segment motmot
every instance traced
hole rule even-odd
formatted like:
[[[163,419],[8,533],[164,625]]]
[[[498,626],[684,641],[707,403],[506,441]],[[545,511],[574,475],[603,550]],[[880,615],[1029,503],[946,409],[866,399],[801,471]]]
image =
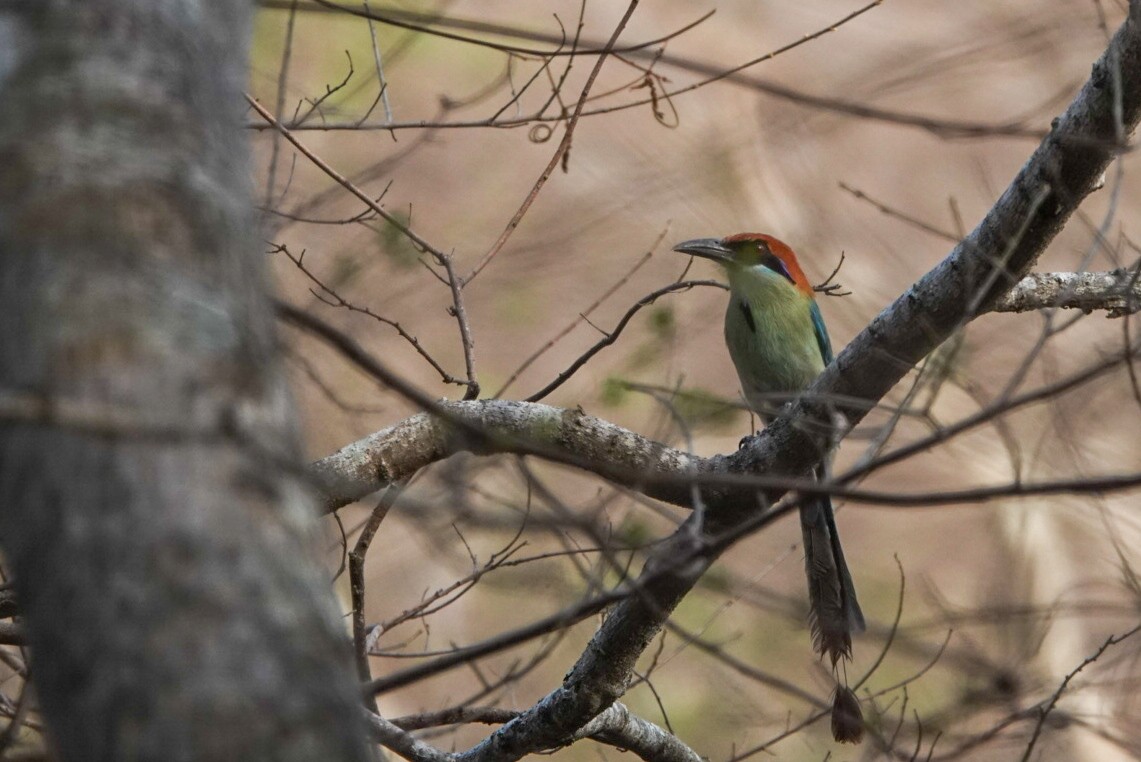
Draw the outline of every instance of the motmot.
[[[781,403],[807,387],[834,358],[829,338],[814,292],[790,247],[772,236],[758,233],[743,233],[719,239],[708,238],[685,241],[674,247],[675,251],[710,259],[722,266],[728,277],[730,298],[725,314],[724,337],[747,403],[767,424],[775,418]],[[839,539],[829,496],[807,498],[799,511],[809,592],[810,619],[815,651],[830,658],[834,667],[841,657],[851,658],[851,635],[866,628]],[[814,474],[819,478],[824,468],[820,465]]]

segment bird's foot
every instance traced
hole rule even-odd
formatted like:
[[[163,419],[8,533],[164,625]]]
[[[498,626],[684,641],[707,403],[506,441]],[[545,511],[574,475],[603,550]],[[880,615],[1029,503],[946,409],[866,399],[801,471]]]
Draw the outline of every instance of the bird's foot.
[[[848,417],[838,410],[833,407],[829,410],[831,422],[831,436],[830,449],[834,449],[839,446],[839,442],[852,430],[852,425]]]
[[[759,431],[741,438],[738,445],[738,450],[742,450],[746,448],[754,440],[759,436]]]

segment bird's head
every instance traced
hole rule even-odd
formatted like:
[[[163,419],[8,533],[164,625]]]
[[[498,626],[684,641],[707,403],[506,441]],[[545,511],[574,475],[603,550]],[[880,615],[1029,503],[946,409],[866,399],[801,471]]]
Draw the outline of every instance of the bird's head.
[[[811,297],[814,291],[799,265],[791,248],[781,241],[770,235],[758,233],[740,233],[720,239],[706,238],[686,241],[673,247],[675,251],[714,260],[726,268],[732,277],[735,270],[755,270],[760,267],[762,272],[784,278],[801,292]]]

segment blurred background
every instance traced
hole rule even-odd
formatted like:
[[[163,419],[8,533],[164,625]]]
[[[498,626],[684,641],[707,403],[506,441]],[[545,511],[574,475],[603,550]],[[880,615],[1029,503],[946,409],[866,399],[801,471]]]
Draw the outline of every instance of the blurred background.
[[[979,222],[1080,87],[1125,14],[1124,2],[892,0],[835,26],[863,4],[799,0],[688,2],[642,2],[619,37],[618,46],[669,39],[606,59],[574,131],[571,147],[498,253],[462,290],[482,397],[526,398],[546,385],[612,328],[637,299],[680,278],[720,278],[714,266],[670,251],[681,240],[750,231],[771,233],[791,245],[814,284],[834,276],[849,294],[819,297],[837,351]],[[903,757],[1005,759],[1023,755],[1034,733],[1036,759],[1133,759],[1141,752],[1135,717],[1139,636],[1112,645],[1071,679],[1040,729],[1038,710],[1102,644],[1138,625],[1137,493],[1059,495],[937,507],[841,506],[837,519],[870,629],[856,644],[850,682],[875,669],[858,691],[880,740],[836,748],[824,720],[799,728],[819,707],[731,667],[717,649],[829,702],[832,682],[810,647],[798,523],[788,518],[734,546],[675,613],[676,626],[650,648],[626,703],[713,760],[772,755],[784,759]],[[426,14],[411,23],[461,40],[300,3],[265,3],[257,16],[249,88],[307,147],[470,274],[493,248],[554,154],[597,57],[537,54],[604,45],[627,7],[617,2],[374,2],[353,9]],[[566,468],[511,458],[454,457],[420,473],[381,524],[366,561],[366,621],[376,625],[370,668],[376,677],[533,621],[618,581],[614,559],[640,569],[645,546],[668,534],[685,514]],[[450,290],[432,260],[249,113],[257,160],[255,180],[280,296],[346,331],[394,370],[434,397],[463,397],[388,321],[399,323],[448,374],[464,378],[464,357]],[[725,291],[706,287],[663,297],[636,315],[620,338],[542,401],[587,412],[653,438],[707,455],[731,452],[755,424],[739,404],[738,382],[721,338]],[[990,314],[975,321],[906,381],[842,444],[836,470],[1100,363],[1136,337],[1137,321],[1094,314]],[[914,494],[1141,470],[1141,398],[1126,366],[1121,363],[1063,394],[1051,395],[870,475],[862,487]],[[464,704],[523,709],[557,685],[597,625],[592,621],[378,698],[381,714],[394,718]],[[286,334],[311,458],[320,457],[417,412],[318,343]],[[1040,271],[1108,270],[1137,262],[1138,184],[1127,154],[1041,259]],[[337,574],[375,500],[328,518],[329,570]],[[427,730],[425,738],[446,749],[463,749],[487,733],[486,725]],[[559,752],[566,758],[616,757],[616,749],[587,743]],[[818,34],[725,80],[700,82]]]

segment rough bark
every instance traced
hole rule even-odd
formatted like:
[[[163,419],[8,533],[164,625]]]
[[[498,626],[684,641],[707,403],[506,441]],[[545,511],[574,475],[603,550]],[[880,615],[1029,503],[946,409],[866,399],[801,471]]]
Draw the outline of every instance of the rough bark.
[[[270,305],[248,197],[248,156],[239,131],[239,92],[246,73],[246,39],[253,6],[241,0],[205,3],[180,0],[9,3],[0,14],[0,339],[0,389],[41,399],[47,413],[55,403],[129,410],[137,425],[88,432],[43,420],[0,424],[0,542],[13,571],[32,652],[34,677],[52,738],[62,760],[368,759],[369,751],[351,673],[347,638],[313,554],[312,502],[291,468],[298,454],[290,404],[277,359]],[[157,426],[162,437],[139,435]]]
[[[1069,272],[1033,273],[1023,278],[992,307],[993,312],[1027,312],[1046,308],[1077,309],[1087,312],[1105,311],[1107,317],[1115,318],[1133,314],[1141,310],[1141,282],[1135,269],[1122,269],[1112,271],[1078,273]]]
[[[578,410],[568,410],[537,403],[503,400],[436,402],[433,407],[437,414],[421,413],[355,442],[310,465],[310,472],[320,489],[323,510],[332,511],[407,478],[428,465],[458,452],[535,454],[591,470],[665,500],[687,505],[693,494],[684,474],[708,461],[668,446]],[[482,432],[482,440],[466,436],[461,425]],[[677,480],[646,482],[676,474]]]

